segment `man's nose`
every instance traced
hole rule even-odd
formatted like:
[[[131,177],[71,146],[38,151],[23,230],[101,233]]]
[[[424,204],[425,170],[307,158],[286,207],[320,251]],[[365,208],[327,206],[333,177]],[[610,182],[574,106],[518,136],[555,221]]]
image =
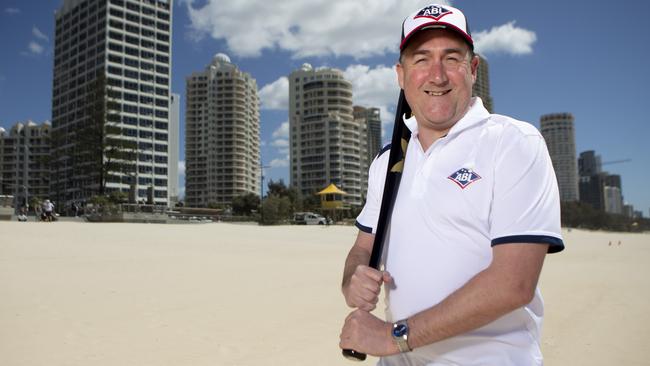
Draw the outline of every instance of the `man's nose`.
[[[447,83],[448,80],[443,62],[437,61],[431,64],[429,72],[429,77],[430,81],[437,85],[441,85]]]

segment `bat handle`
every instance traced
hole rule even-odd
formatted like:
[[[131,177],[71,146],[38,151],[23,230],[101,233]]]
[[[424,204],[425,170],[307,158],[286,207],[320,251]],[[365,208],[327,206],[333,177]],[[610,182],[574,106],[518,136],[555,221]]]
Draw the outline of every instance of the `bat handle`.
[[[355,350],[348,349],[344,349],[342,352],[343,356],[349,360],[356,361],[364,361],[366,358],[366,354],[354,351]]]

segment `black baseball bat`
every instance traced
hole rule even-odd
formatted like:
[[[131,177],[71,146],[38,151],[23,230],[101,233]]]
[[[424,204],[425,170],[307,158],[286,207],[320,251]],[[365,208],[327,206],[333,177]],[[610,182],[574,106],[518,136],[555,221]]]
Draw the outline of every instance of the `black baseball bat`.
[[[411,110],[405,98],[403,89],[401,91],[399,97],[390,147],[389,158],[377,227],[373,243],[373,247],[369,262],[369,266],[375,269],[379,269],[386,235],[390,222],[392,211],[399,187],[408,143],[412,132],[404,125],[403,115],[410,116]],[[362,361],[366,359],[366,354],[349,349],[344,349],[342,352],[344,357],[356,361]]]

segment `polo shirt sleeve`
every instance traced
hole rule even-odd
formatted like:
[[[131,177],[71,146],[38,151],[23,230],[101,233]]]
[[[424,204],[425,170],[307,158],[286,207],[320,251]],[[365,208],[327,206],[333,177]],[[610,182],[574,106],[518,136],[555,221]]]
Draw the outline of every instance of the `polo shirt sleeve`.
[[[490,219],[491,246],[510,243],[540,243],[549,245],[549,253],[559,252],[565,248],[561,235],[559,191],[555,174],[545,142],[537,130],[530,126],[534,132],[516,129],[505,133],[501,141],[502,147],[496,161],[494,176],[495,178]]]
[[[355,225],[360,230],[368,233],[375,234],[380,211],[383,190],[388,162],[389,151],[390,145],[386,145],[373,161],[369,170],[368,181],[368,186],[366,198],[366,202],[361,212],[356,219]]]

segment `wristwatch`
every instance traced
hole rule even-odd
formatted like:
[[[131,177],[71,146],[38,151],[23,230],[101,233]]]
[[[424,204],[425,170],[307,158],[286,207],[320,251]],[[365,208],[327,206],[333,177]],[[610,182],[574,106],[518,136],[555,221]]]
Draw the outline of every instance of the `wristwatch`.
[[[409,328],[407,323],[407,319],[404,319],[393,323],[393,328],[391,334],[401,353],[410,352],[411,348],[409,347],[408,342]]]

